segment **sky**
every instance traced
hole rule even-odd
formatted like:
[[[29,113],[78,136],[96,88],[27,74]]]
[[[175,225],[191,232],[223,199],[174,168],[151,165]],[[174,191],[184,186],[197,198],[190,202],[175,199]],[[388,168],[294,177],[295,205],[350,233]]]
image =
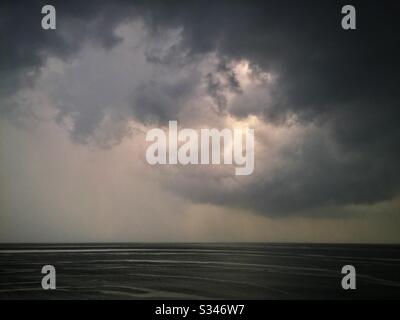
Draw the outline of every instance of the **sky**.
[[[352,1],[357,13],[357,30],[342,30],[341,25],[343,1],[203,1],[99,1],[29,1],[1,1],[0,11],[0,241],[4,242],[221,241],[328,242],[400,243],[400,161],[399,90],[400,24],[397,17],[400,5],[393,1]],[[179,128],[255,128],[255,169],[250,176],[236,176],[229,165],[198,166],[168,165],[151,166],[146,161],[146,132],[153,128],[168,128],[168,122],[177,120]],[[50,3],[56,8],[57,30],[42,30],[41,7]]]

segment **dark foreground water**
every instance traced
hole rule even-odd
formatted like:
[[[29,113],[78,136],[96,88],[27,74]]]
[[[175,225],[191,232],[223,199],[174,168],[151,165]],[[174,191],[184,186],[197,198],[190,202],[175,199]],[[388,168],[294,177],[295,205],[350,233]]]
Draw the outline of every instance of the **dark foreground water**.
[[[309,299],[400,298],[400,246],[356,245],[266,244],[141,244],[21,245],[0,245],[0,299],[206,299]],[[357,290],[346,291],[341,288],[341,267],[347,264],[355,265],[357,273]],[[57,290],[46,291],[41,288],[41,267],[46,264],[54,265],[57,273]]]

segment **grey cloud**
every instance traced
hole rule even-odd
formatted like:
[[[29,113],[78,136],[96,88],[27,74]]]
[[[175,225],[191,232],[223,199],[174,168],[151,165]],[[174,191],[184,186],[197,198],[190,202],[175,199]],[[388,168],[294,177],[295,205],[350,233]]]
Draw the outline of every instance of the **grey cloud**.
[[[214,101],[217,107],[218,112],[222,113],[222,112],[226,111],[228,101],[226,94],[228,92],[233,92],[238,94],[242,93],[239,81],[238,81],[234,71],[232,69],[225,61],[221,61],[221,62],[217,64],[215,72],[211,72],[207,74],[205,78],[207,86],[207,91],[209,95]]]
[[[342,1],[282,1],[248,2],[224,1],[208,3],[186,1],[112,2],[87,2],[70,5],[60,2],[55,3],[60,14],[58,32],[43,32],[40,28],[40,2],[33,2],[21,8],[6,2],[0,8],[2,13],[0,40],[5,49],[0,52],[0,68],[5,76],[1,84],[2,96],[8,95],[23,85],[23,78],[29,71],[37,74],[47,54],[66,59],[89,40],[108,48],[119,42],[114,33],[115,26],[128,19],[140,17],[153,35],[171,27],[181,30],[181,43],[172,47],[172,52],[184,51],[186,59],[196,59],[204,54],[215,53],[225,61],[246,59],[262,71],[268,71],[278,75],[276,84],[268,94],[267,104],[248,97],[251,108],[243,109],[237,99],[229,108],[223,93],[225,89],[240,91],[234,74],[223,66],[206,77],[209,92],[220,108],[239,118],[253,113],[278,126],[286,125],[286,119],[294,117],[302,124],[313,123],[329,136],[330,142],[336,145],[342,156],[338,158],[326,149],[326,141],[310,137],[305,140],[301,156],[289,153],[286,158],[291,165],[273,173],[272,177],[260,180],[240,194],[224,190],[218,182],[213,189],[206,180],[197,193],[198,184],[184,188],[176,187],[177,192],[196,201],[250,207],[262,213],[288,212],[331,204],[339,205],[380,202],[391,198],[399,191],[400,129],[398,125],[400,93],[398,85],[400,46],[399,42],[400,24],[397,16],[400,9],[400,4],[392,1],[352,1],[357,9],[357,31],[343,31],[340,27]],[[194,91],[198,78],[169,81],[145,81],[133,94],[132,113],[138,120],[162,122],[176,118]],[[75,124],[82,136],[89,136],[103,117],[104,107],[101,111],[89,108],[76,117]],[[148,53],[148,60],[158,63],[165,63],[174,58],[173,54],[160,55]],[[219,73],[228,83],[226,88],[216,77]],[[2,113],[9,113],[2,105]]]
[[[213,73],[208,73],[206,76],[207,90],[210,97],[212,97],[220,112],[225,110],[226,108],[227,103],[227,99],[224,92],[224,86],[218,78],[213,75]]]
[[[120,40],[114,33],[115,26],[132,13],[123,8],[114,5],[107,1],[87,1],[70,5],[62,1],[53,1],[52,3],[57,9],[57,30],[43,31],[41,25],[41,7],[48,3],[44,1],[31,1],[27,2],[17,1],[2,1],[0,8],[1,15],[0,22],[0,40],[1,44],[0,57],[0,69],[2,76],[0,84],[0,98],[3,102],[0,108],[0,113],[7,117],[11,117],[19,112],[7,112],[5,100],[21,88],[32,84],[48,56],[56,56],[63,59],[68,59],[82,47],[88,40],[106,48],[110,48]]]
[[[133,96],[132,110],[135,118],[145,123],[164,124],[171,120],[177,120],[179,112],[194,95],[196,89],[199,84],[201,79],[199,74],[194,72],[181,78],[176,79],[172,77],[168,80],[159,81],[153,80],[138,86]]]
[[[211,203],[221,205],[226,205],[253,210],[259,213],[271,216],[281,216],[293,214],[310,215],[310,209],[329,206],[334,208],[347,205],[370,204],[393,198],[398,194],[398,177],[393,173],[394,163],[387,167],[381,165],[377,166],[380,160],[380,155],[372,155],[365,159],[360,159],[359,152],[344,152],[339,145],[332,145],[332,141],[319,129],[303,137],[300,144],[294,143],[280,151],[281,162],[271,170],[261,172],[256,168],[255,177],[250,177],[251,181],[241,186],[240,178],[231,177],[238,187],[230,188],[223,188],[228,175],[217,175],[211,176],[200,172],[183,174],[179,177],[173,177],[165,183],[175,192],[200,203]]]
[[[215,51],[226,59],[247,59],[264,71],[268,71],[279,75],[269,103],[261,103],[244,110],[237,106],[229,111],[240,117],[247,116],[249,111],[262,117],[267,121],[282,125],[294,116],[301,123],[314,123],[322,128],[338,146],[344,156],[351,154],[352,158],[342,162],[326,151],[323,144],[317,147],[310,141],[306,141],[304,154],[289,171],[277,171],[270,182],[252,186],[241,195],[227,193],[220,184],[220,190],[194,192],[184,191],[186,196],[203,201],[224,204],[235,203],[256,208],[261,212],[276,211],[293,211],[297,209],[330,204],[340,205],[378,202],[391,198],[399,191],[400,181],[398,166],[400,158],[399,128],[396,120],[400,115],[398,105],[400,98],[398,83],[400,47],[399,39],[400,25],[397,14],[400,8],[398,3],[389,1],[369,2],[354,1],[353,5],[357,8],[357,30],[349,33],[340,28],[342,2],[284,1],[270,1],[254,4],[216,2],[205,7],[189,4],[164,9],[165,14],[151,20],[157,27],[175,25],[183,26],[183,42],[194,56]],[[218,83],[210,81],[212,94],[224,103]]]

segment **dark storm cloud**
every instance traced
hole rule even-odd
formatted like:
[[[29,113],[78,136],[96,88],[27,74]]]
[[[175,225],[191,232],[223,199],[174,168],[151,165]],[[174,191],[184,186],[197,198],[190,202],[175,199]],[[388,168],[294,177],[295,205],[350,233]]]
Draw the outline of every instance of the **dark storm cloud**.
[[[209,72],[206,76],[207,91],[209,95],[214,101],[217,107],[219,112],[226,111],[227,103],[226,91],[238,93],[242,93],[239,81],[238,81],[234,71],[230,68],[224,60],[217,65],[215,72]]]
[[[151,123],[166,124],[177,115],[182,108],[184,108],[185,104],[192,96],[200,80],[199,75],[193,72],[189,77],[185,77],[182,79],[173,79],[173,81],[149,81],[151,82],[141,84],[134,93],[133,98],[133,113],[138,120],[144,123]]]
[[[215,51],[226,59],[247,59],[261,69],[278,75],[272,94],[272,102],[250,108],[251,112],[280,125],[294,115],[302,123],[312,122],[329,132],[330,137],[337,146],[345,160],[339,160],[326,150],[325,145],[310,139],[305,141],[295,163],[291,168],[275,172],[273,178],[238,194],[208,189],[199,190],[195,187],[182,190],[189,197],[202,201],[224,204],[236,203],[242,206],[251,207],[263,212],[291,211],[315,206],[372,203],[389,199],[399,190],[400,129],[398,125],[400,93],[398,89],[400,42],[399,3],[391,1],[353,2],[357,10],[357,31],[343,31],[340,26],[342,1],[266,1],[255,5],[238,2],[216,2],[206,6],[189,4],[174,7],[161,5],[156,14],[149,13],[154,29],[172,25],[183,26],[183,45],[190,50],[193,56]],[[219,84],[210,77],[210,93],[222,104],[224,103]],[[231,109],[232,114],[242,117],[247,115],[242,109]]]
[[[120,40],[113,33],[116,25],[129,14],[124,8],[112,5],[109,1],[89,1],[72,3],[68,4],[64,1],[54,1],[50,2],[56,7],[57,17],[57,30],[46,32],[41,28],[41,8],[49,2],[41,1],[3,1],[0,5],[0,70],[1,74],[0,87],[0,98],[7,98],[21,88],[31,84],[48,56],[56,56],[63,59],[67,59],[79,50],[86,41],[91,41],[109,49]],[[1,103],[0,112],[7,116],[12,116],[19,113],[15,111],[16,106],[7,104],[5,100]]]
[[[262,212],[286,212],[326,205],[339,205],[377,202],[392,198],[399,189],[400,129],[398,125],[400,93],[398,87],[400,46],[399,42],[400,28],[398,17],[400,6],[396,1],[352,1],[357,10],[357,31],[345,31],[340,28],[340,8],[346,3],[339,1],[266,1],[259,2],[217,1],[209,3],[197,1],[97,2],[84,1],[71,3],[55,2],[58,14],[58,32],[43,32],[40,28],[40,3],[1,4],[0,37],[0,67],[2,74],[0,93],[5,96],[25,84],[28,71],[37,72],[46,56],[54,55],[65,59],[78,50],[85,41],[93,41],[110,48],[118,42],[112,30],[124,20],[137,16],[144,20],[150,33],[156,34],[168,28],[181,28],[182,41],[173,47],[174,52],[182,51],[192,60],[209,53],[217,53],[223,61],[246,59],[258,69],[278,75],[268,102],[260,103],[247,110],[276,125],[285,125],[286,118],[294,116],[302,124],[313,123],[329,133],[329,137],[343,157],[335,157],[317,137],[309,137],[300,148],[300,154],[287,154],[292,164],[273,173],[273,177],[258,182],[240,193],[230,193],[220,188],[177,187],[177,191],[197,201],[249,207]],[[173,84],[157,83],[144,85],[133,97],[133,112],[137,119],[145,122],[155,120],[160,122],[175,118],[193,90],[189,83],[184,81]],[[222,66],[206,77],[208,93],[220,108],[238,117],[247,117],[246,109],[229,108],[223,90],[226,86],[240,94],[240,88],[233,72]],[[160,60],[156,54],[148,54],[158,63],[166,63],[176,55],[167,54]],[[76,123],[92,123],[94,127],[97,122],[78,118]],[[0,109],[3,113],[9,113],[10,108],[3,105]],[[93,109],[93,119],[101,119],[99,115]],[[227,81],[221,84],[220,76]],[[90,135],[94,128],[87,128]]]
[[[335,2],[321,4],[300,2],[287,4],[283,2],[252,7],[237,5],[212,8],[210,14],[199,10],[205,16],[191,19],[186,16],[178,18],[185,26],[184,40],[194,54],[215,50],[224,56],[236,59],[246,58],[263,69],[277,73],[279,77],[273,96],[273,103],[252,108],[252,112],[263,116],[269,121],[280,123],[288,116],[294,114],[303,122],[313,121],[330,130],[332,139],[339,144],[342,154],[348,156],[341,162],[328,151],[323,143],[307,139],[302,147],[300,155],[287,155],[296,161],[294,165],[274,173],[272,178],[237,193],[230,193],[222,190],[187,188],[179,191],[196,200],[224,204],[234,204],[254,208],[262,212],[289,212],[315,206],[372,203],[392,198],[399,189],[399,175],[398,171],[400,131],[396,120],[400,115],[398,102],[400,97],[397,89],[400,51],[399,40],[398,5],[392,2],[369,4],[355,4],[358,11],[358,31],[345,32],[339,28],[340,6]],[[202,46],[198,45],[197,39],[205,39]],[[238,116],[246,116],[239,108]]]
[[[357,9],[357,31],[343,31],[340,26],[342,1],[267,1],[245,5],[241,2],[218,1],[206,5],[188,2],[173,5],[169,3],[150,6],[149,10],[143,10],[147,16],[147,21],[155,30],[173,26],[183,27],[183,45],[194,55],[217,51],[220,55],[233,59],[248,59],[266,71],[276,72],[279,76],[278,84],[274,93],[275,103],[268,106],[260,105],[258,112],[269,120],[294,113],[304,121],[322,119],[327,115],[341,113],[361,119],[372,110],[374,117],[392,119],[393,112],[398,112],[399,90],[397,90],[400,49],[399,40],[400,24],[397,17],[400,5],[391,1],[353,2]],[[215,84],[212,92],[219,91]],[[361,130],[359,123],[356,130]]]
[[[309,215],[308,209],[341,206],[353,204],[371,204],[393,198],[398,194],[399,178],[395,170],[398,164],[383,159],[378,155],[362,153],[357,150],[352,154],[344,153],[338,156],[336,151],[329,146],[329,142],[314,133],[306,136],[301,146],[295,146],[286,150],[279,166],[272,171],[263,174],[248,185],[237,189],[225,189],[221,187],[220,176],[213,179],[205,175],[192,175],[176,177],[170,183],[177,192],[199,203],[212,203],[222,205],[228,205],[245,209],[250,208],[258,212],[272,216],[296,213]],[[391,165],[386,167],[384,163]]]

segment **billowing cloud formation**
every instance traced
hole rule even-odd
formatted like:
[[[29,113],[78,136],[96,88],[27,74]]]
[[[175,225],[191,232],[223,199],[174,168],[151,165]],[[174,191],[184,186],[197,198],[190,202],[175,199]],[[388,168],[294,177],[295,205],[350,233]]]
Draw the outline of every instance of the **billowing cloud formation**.
[[[132,120],[148,125],[163,125],[169,120],[178,119],[184,125],[225,125],[228,118],[246,122],[251,115],[257,117],[256,135],[257,139],[256,172],[254,176],[238,180],[227,177],[225,170],[181,169],[179,178],[166,172],[165,185],[181,195],[194,201],[247,208],[266,214],[307,213],[308,209],[356,204],[371,204],[394,198],[399,191],[400,129],[398,125],[400,93],[397,89],[400,51],[399,37],[400,25],[396,16],[400,8],[396,2],[388,1],[354,3],[357,9],[357,31],[345,31],[340,28],[342,2],[333,1],[317,3],[313,1],[268,1],[257,3],[218,1],[212,3],[148,1],[142,2],[115,1],[111,2],[84,2],[71,5],[55,2],[58,14],[58,24],[56,32],[43,32],[40,28],[40,2],[33,2],[22,9],[15,5],[2,4],[0,40],[4,48],[1,52],[0,67],[4,75],[0,87],[2,102],[0,110],[7,117],[15,117],[23,113],[11,96],[32,82],[50,56],[66,61],[77,55],[88,45],[97,45],[117,55],[122,42],[135,38],[131,51],[137,60],[126,62],[144,66],[135,68],[140,71],[133,80],[128,75],[131,66],[115,63],[108,67],[77,72],[50,90],[55,97],[58,123],[72,122],[69,131],[74,142],[86,144],[98,135],[98,128],[106,126],[108,134],[100,140],[117,143],[129,132],[128,123]],[[138,36],[118,31],[122,25],[140,21]],[[79,82],[87,73],[99,76],[93,83]],[[273,138],[274,131],[284,131],[287,136]],[[104,67],[108,62],[104,59],[98,62]],[[76,79],[75,87],[70,84]]]

